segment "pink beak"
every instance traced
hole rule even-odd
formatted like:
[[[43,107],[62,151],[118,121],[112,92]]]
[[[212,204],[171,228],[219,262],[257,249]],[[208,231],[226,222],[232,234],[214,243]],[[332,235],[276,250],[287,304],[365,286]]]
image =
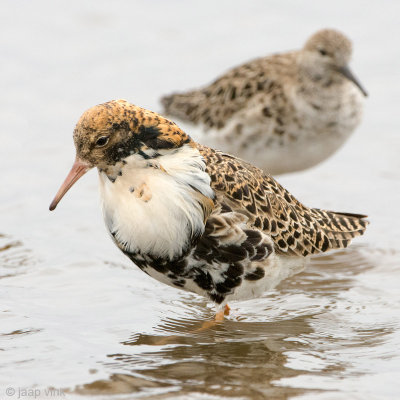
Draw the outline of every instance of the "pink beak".
[[[68,175],[55,196],[49,207],[50,211],[54,210],[59,202],[66,193],[80,177],[81,177],[92,167],[88,163],[83,161],[76,157],[75,161]]]

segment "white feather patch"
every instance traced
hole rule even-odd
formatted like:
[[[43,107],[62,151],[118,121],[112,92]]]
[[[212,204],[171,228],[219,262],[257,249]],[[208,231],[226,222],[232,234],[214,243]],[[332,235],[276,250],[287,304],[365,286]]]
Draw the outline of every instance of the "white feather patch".
[[[121,169],[122,175],[117,177],[114,183],[110,181],[105,173],[99,171],[100,183],[100,190],[104,219],[108,228],[124,246],[126,250],[159,257],[172,259],[182,254],[183,249],[187,247],[193,233],[203,234],[204,230],[204,220],[203,209],[194,195],[196,190],[209,198],[213,198],[214,194],[210,186],[210,178],[205,171],[205,164],[198,150],[188,145],[175,150],[163,150],[157,160],[144,160],[141,156],[134,154],[125,159],[126,164]],[[135,191],[140,189],[145,183],[147,194],[150,200],[144,201]],[[149,167],[150,163],[157,166],[157,162],[160,168]]]

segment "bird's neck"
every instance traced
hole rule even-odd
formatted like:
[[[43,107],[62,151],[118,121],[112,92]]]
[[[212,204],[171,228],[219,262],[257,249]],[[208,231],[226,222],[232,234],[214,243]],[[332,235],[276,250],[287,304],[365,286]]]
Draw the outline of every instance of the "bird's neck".
[[[332,69],[322,64],[313,61],[313,59],[304,52],[298,52],[296,61],[298,73],[297,77],[298,81],[297,89],[298,93],[304,96],[317,96],[320,98],[326,96],[328,97],[333,96],[337,97],[337,91],[346,82],[341,75]]]
[[[188,251],[198,237],[202,235],[204,231],[205,222],[213,207],[214,194],[210,186],[210,178],[205,171],[205,163],[196,147],[185,145],[180,148],[161,152],[156,158],[146,159],[137,154],[132,155],[105,171],[99,170],[101,195],[104,217],[107,226],[120,248],[129,253],[147,254],[153,257],[172,260],[178,258]]]

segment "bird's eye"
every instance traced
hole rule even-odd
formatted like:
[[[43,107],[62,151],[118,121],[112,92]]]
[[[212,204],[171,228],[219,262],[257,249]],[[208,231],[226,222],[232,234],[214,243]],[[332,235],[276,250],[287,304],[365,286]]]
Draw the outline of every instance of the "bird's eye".
[[[101,136],[101,137],[97,139],[96,143],[96,147],[101,147],[105,146],[108,142],[109,141],[109,137],[107,136]]]
[[[328,53],[323,49],[318,49],[319,53],[323,56],[327,56]]]

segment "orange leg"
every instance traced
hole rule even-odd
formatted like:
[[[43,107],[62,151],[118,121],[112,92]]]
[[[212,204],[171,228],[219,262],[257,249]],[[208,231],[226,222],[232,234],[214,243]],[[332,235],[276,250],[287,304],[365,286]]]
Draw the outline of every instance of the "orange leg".
[[[204,331],[211,328],[219,323],[220,323],[224,321],[224,317],[225,315],[229,315],[230,311],[230,307],[227,305],[225,305],[224,309],[221,310],[217,312],[213,320],[209,321],[204,321],[200,328],[195,329],[189,332],[199,332]],[[154,344],[159,345],[167,344],[169,340],[171,340],[177,337],[176,335],[159,340]]]
[[[224,309],[217,312],[213,321],[207,321],[203,322],[202,326],[194,331],[194,332],[203,331],[208,329],[223,321],[225,315],[229,315],[230,309],[229,305],[225,305]]]

